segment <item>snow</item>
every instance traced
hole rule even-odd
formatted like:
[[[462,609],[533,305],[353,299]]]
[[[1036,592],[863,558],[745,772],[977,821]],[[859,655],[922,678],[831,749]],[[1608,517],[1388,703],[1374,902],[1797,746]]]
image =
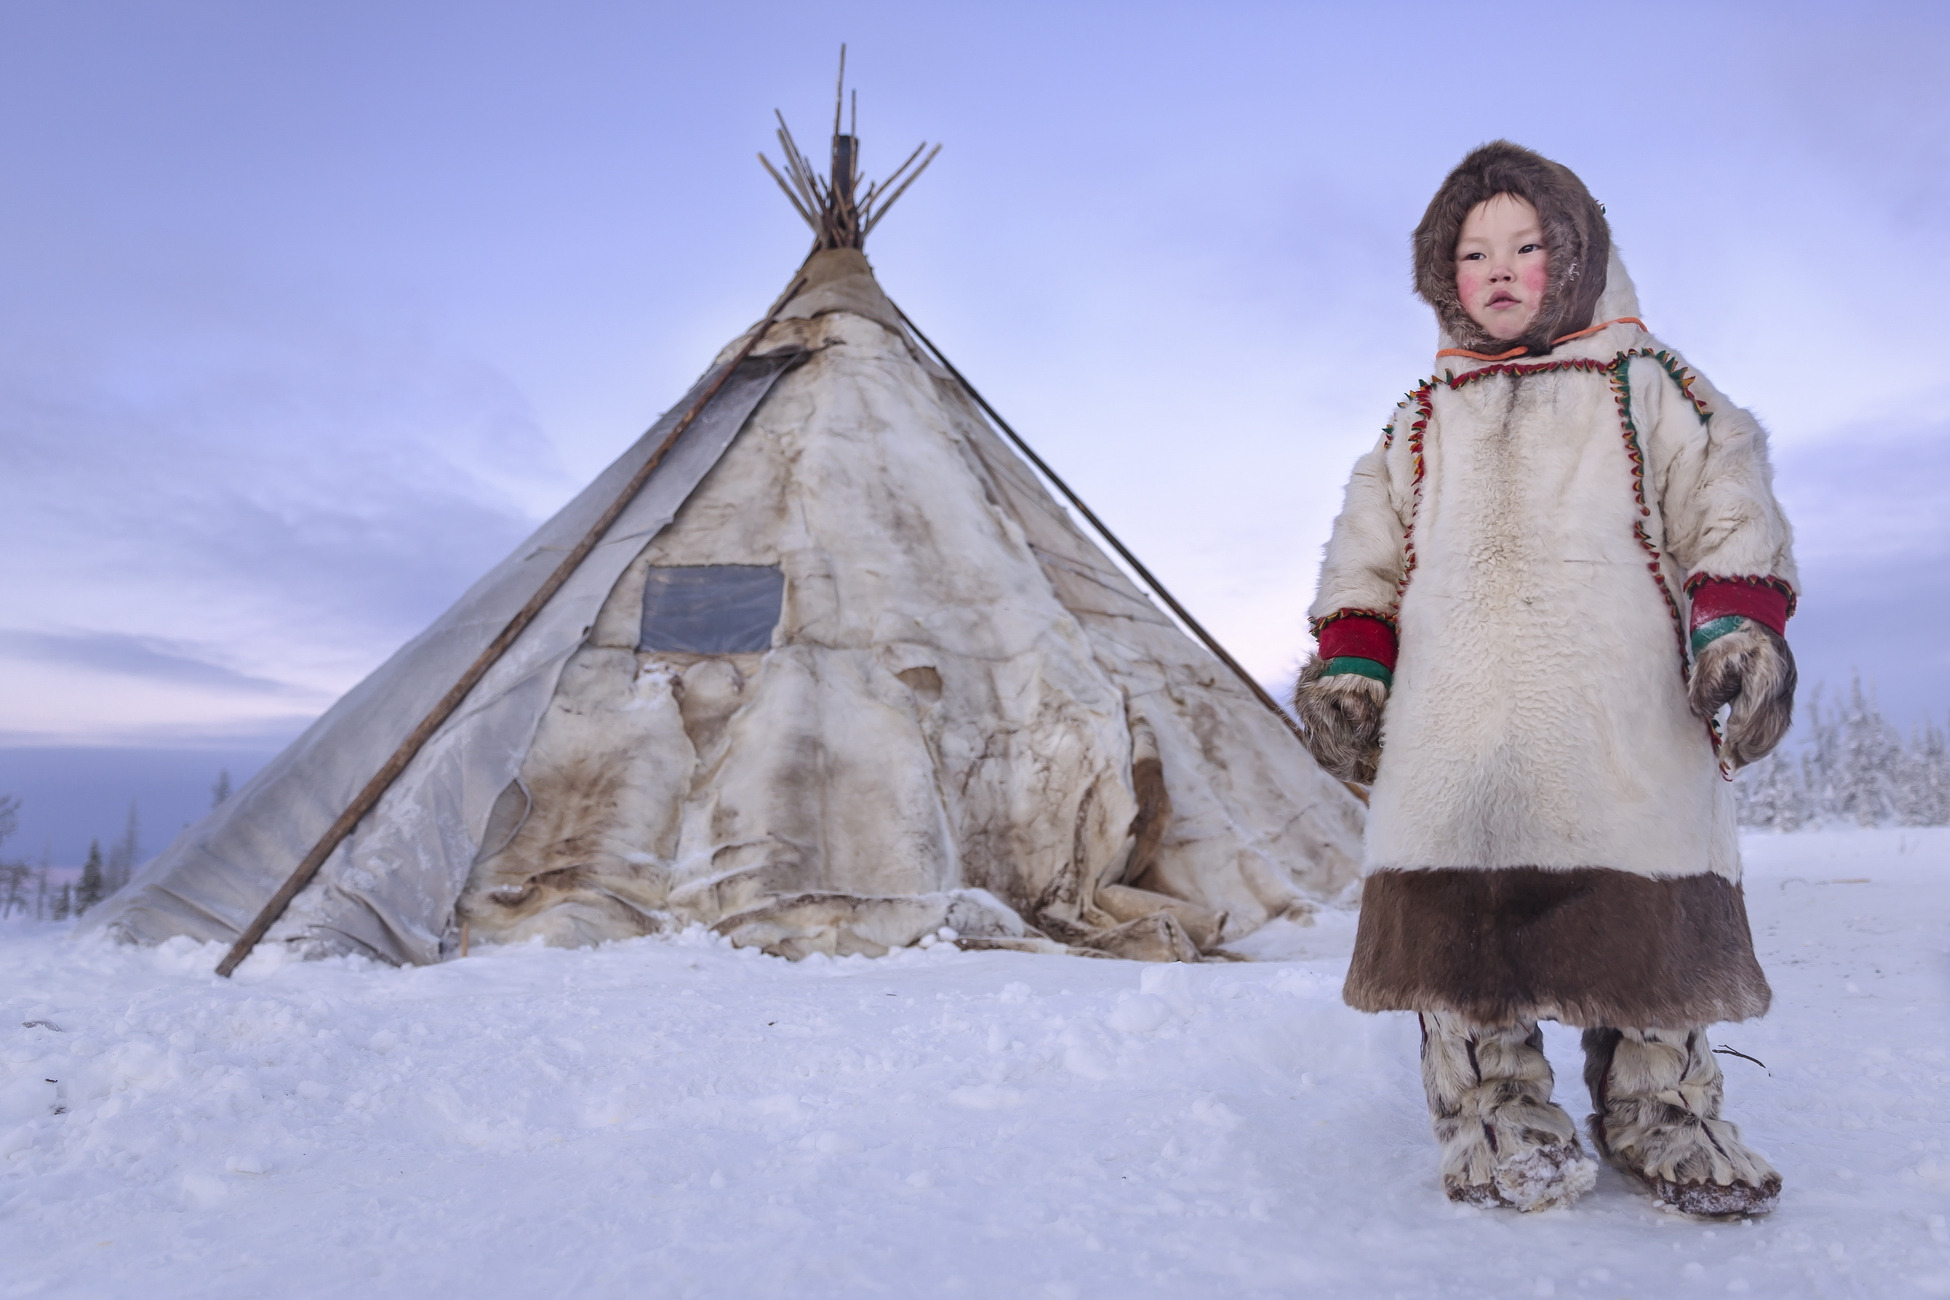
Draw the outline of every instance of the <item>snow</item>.
[[[1657,1211],[1609,1171],[1577,1207],[1527,1216],[1453,1206],[1441,1197],[1416,1075],[1413,1019],[1356,1015],[1337,998],[1353,923],[1339,912],[1256,935],[1252,963],[1165,966],[929,946],[877,959],[784,961],[730,948],[701,931],[580,951],[505,947],[426,969],[254,957],[231,982],[214,978],[215,945],[118,949],[52,925],[10,924],[0,945],[0,1296],[874,1296],[1069,1297],[1950,1296],[1950,922],[1950,829],[1750,835],[1748,899],[1777,1009],[1760,1023],[1716,1027],[1714,1038],[1767,1064],[1725,1056],[1730,1112],[1788,1179],[1780,1212],[1759,1224],[1695,1223]],[[1583,1115],[1575,1032],[1547,1027],[1560,1098]]]

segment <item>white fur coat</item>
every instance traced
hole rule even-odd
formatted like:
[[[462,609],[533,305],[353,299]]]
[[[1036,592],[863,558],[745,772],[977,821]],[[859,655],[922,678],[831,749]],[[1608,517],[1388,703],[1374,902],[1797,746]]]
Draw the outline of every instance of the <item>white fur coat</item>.
[[[1312,617],[1353,608],[1396,619],[1401,646],[1386,714],[1366,848],[1367,869],[1605,867],[1652,878],[1715,873],[1736,881],[1740,869],[1729,787],[1719,779],[1711,733],[1687,708],[1684,634],[1688,578],[1766,575],[1795,583],[1790,530],[1773,497],[1763,429],[1641,325],[1617,322],[1539,358],[1495,363],[1441,356],[1435,376],[1398,406],[1380,443],[1356,464],[1326,555]],[[1614,255],[1599,322],[1639,316],[1634,288]]]

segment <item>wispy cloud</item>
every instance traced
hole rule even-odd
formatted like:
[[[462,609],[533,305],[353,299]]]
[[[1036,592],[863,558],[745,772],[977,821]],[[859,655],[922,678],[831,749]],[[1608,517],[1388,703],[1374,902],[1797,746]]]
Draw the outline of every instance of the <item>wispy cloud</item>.
[[[0,630],[0,658],[52,663],[149,681],[282,696],[311,694],[307,689],[288,683],[236,671],[202,656],[196,646],[156,638],[109,632],[46,633]]]

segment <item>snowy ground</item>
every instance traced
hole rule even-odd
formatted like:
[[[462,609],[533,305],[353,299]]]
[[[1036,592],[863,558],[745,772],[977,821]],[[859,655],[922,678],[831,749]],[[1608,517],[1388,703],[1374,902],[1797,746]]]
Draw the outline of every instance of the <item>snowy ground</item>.
[[[231,983],[214,978],[215,947],[115,950],[48,925],[0,929],[0,1296],[913,1297],[1427,1297],[1950,1296],[1950,829],[1755,837],[1748,841],[1750,906],[1777,1003],[1769,1019],[1715,1033],[1768,1068],[1724,1056],[1732,1113],[1787,1177],[1782,1209],[1759,1225],[1698,1224],[1658,1213],[1609,1172],[1577,1208],[1531,1216],[1455,1207],[1441,1198],[1417,1080],[1412,1019],[1355,1015],[1338,1001],[1352,918],[1268,937],[1265,963],[1166,967],[932,947],[880,959],[788,964],[694,937],[581,951],[502,949],[427,970],[253,959]],[[1561,1098],[1581,1117],[1575,1034],[1549,1028]]]

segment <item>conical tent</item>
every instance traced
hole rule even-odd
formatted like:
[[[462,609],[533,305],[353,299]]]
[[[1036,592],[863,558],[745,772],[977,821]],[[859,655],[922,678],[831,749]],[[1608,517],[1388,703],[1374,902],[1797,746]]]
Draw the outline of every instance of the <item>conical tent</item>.
[[[128,940],[255,938],[252,919],[274,920],[267,941],[414,963],[438,961],[471,940],[584,944],[700,923],[777,954],[880,952],[949,928],[963,945],[1086,949],[1138,957],[1187,960],[1343,890],[1356,876],[1362,809],[1234,673],[1163,614],[1076,525],[885,297],[857,243],[872,222],[855,220],[850,246],[818,248],[768,320],[728,347],[697,387],[582,494],[90,918]]]

